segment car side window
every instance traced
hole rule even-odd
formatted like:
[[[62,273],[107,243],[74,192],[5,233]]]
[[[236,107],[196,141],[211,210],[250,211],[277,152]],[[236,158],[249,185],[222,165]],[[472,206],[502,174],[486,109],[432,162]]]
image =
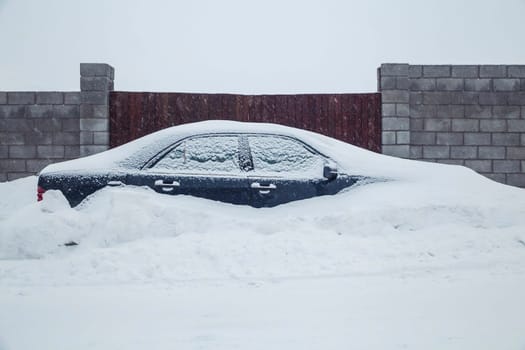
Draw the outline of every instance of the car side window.
[[[242,173],[239,166],[238,143],[238,136],[215,136],[206,135],[187,139],[178,144],[154,165],[151,170],[166,172],[171,172],[193,174],[229,174]]]
[[[312,178],[321,178],[325,159],[321,156],[308,148],[300,142],[286,137],[271,135],[248,135],[249,145],[253,161],[253,175],[276,176],[288,176]]]

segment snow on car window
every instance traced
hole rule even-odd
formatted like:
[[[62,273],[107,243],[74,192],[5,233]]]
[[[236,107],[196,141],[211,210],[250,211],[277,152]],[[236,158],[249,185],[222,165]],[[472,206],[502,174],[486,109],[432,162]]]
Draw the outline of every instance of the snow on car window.
[[[299,176],[303,175],[309,177],[313,176],[317,177],[321,176],[324,163],[323,159],[319,155],[312,152],[299,142],[285,137],[273,136],[268,135],[266,136],[249,136],[249,143],[252,155],[254,166],[254,173],[259,174],[267,174],[269,175],[279,173]]]
[[[204,136],[185,140],[173,149],[151,169],[159,171],[164,171],[188,173],[240,173],[238,158],[238,136]]]

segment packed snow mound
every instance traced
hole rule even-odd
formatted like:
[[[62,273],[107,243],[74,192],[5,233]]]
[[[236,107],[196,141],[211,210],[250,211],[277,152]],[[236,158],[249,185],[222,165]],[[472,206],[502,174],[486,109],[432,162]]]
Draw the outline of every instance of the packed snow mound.
[[[0,221],[7,218],[15,212],[23,207],[36,201],[36,177],[32,176],[8,182],[0,182]]]
[[[378,154],[311,132],[269,124],[211,121],[170,128],[101,154],[49,166],[44,172],[102,166],[115,167],[139,149],[158,142],[171,143],[190,134],[212,132],[266,132],[296,137],[333,158],[346,173],[386,180],[353,186],[334,196],[324,196],[289,203],[272,208],[258,209],[185,196],[161,195],[145,188],[106,188],[94,194],[76,208],[70,208],[60,191],[47,191],[43,202],[36,202],[36,176],[0,185],[0,281],[10,284],[48,284],[125,283],[135,281],[244,279],[277,279],[289,277],[336,276],[454,268],[459,266],[470,268],[493,265],[503,269],[525,271],[525,190],[496,183],[464,167],[405,160]]]
[[[144,188],[107,188],[96,193],[77,208],[71,209],[60,192],[48,191],[43,202],[33,202],[34,194],[24,205],[0,222],[0,279],[11,284],[32,284],[125,283],[133,281],[178,281],[227,279],[231,278],[270,279],[293,277],[388,273],[394,271],[441,269],[459,266],[476,267],[495,264],[503,268],[524,268],[525,236],[525,191],[493,183],[475,174],[457,167],[448,166],[449,172],[463,174],[469,184],[440,187],[433,182],[390,181],[357,186],[337,195],[320,197],[290,203],[273,208],[260,209],[217,202],[186,196],[164,196]],[[36,177],[0,185],[0,191],[14,186],[27,193],[36,187]],[[35,259],[39,267],[37,275],[30,262]],[[71,241],[79,245],[67,246]],[[26,264],[17,263],[21,258]]]

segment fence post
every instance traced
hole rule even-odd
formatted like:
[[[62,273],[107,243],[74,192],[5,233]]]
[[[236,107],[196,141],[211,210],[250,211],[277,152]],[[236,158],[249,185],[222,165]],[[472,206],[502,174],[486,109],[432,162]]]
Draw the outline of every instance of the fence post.
[[[410,158],[410,112],[409,105],[410,101],[409,88],[409,64],[382,64],[378,72],[378,89],[381,93],[382,101],[382,153],[389,155],[405,158]]]
[[[85,156],[101,152],[109,148],[109,95],[114,87],[114,68],[108,64],[102,63],[80,63],[80,93],[81,97],[80,112],[80,156]]]

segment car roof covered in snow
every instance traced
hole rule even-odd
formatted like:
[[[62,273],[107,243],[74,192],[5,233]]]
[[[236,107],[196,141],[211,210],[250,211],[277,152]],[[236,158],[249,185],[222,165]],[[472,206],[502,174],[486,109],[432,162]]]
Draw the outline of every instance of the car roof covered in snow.
[[[335,148],[347,147],[356,148],[353,150],[358,152],[358,148],[322,135],[300,129],[274,124],[212,120],[170,127],[145,136],[120,146],[97,154],[69,161],[49,165],[40,173],[46,173],[68,171],[95,170],[117,170],[122,168],[139,167],[162,150],[180,140],[191,136],[218,133],[257,133],[281,135],[295,138],[311,146],[320,152],[332,158],[338,158],[330,154],[336,144],[339,144]]]
[[[336,162],[340,170],[348,174],[395,180],[419,180],[427,182],[431,179],[437,185],[450,186],[452,182],[466,187],[475,173],[466,167],[409,160],[389,156],[377,153],[316,133],[300,129],[275,124],[243,122],[216,120],[211,120],[170,127],[145,136],[115,148],[93,155],[73,160],[50,165],[42,170],[41,174],[57,172],[91,172],[127,170],[131,167],[139,167],[162,150],[174,143],[189,136],[216,133],[260,133],[281,135],[295,138],[307,144]],[[498,185],[492,181],[479,175],[481,181]]]

